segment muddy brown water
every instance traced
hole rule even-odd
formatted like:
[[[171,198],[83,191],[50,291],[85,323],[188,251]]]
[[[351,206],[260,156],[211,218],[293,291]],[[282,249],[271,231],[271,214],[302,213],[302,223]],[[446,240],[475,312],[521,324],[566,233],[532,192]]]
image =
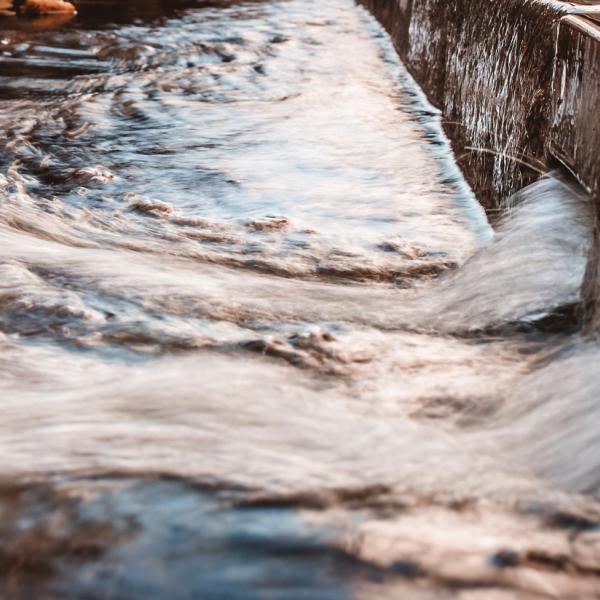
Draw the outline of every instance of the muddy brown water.
[[[441,128],[441,120],[397,59],[388,37],[367,13],[349,0],[251,2],[81,2],[77,18],[0,19],[0,437],[0,596],[8,598],[205,598],[462,598],[600,598],[600,538],[598,406],[600,347],[580,334],[577,307],[591,236],[589,199],[554,173],[506,201],[489,220],[461,177]]]

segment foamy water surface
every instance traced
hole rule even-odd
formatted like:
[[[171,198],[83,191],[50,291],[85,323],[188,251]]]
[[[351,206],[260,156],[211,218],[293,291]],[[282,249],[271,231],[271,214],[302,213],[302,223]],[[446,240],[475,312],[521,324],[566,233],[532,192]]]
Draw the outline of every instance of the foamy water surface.
[[[83,1],[76,19],[0,20],[0,407],[2,584],[12,598],[548,598],[600,598],[597,402],[599,346],[578,333],[578,301],[591,237],[589,200],[555,173],[508,200],[491,225],[461,176],[442,131],[441,121],[396,57],[390,41],[367,13],[349,0],[287,0],[262,2],[132,3],[116,6]]]

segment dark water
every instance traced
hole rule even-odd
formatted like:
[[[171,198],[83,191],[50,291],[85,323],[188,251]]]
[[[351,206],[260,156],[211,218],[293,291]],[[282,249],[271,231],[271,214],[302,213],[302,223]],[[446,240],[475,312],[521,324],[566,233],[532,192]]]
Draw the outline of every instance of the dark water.
[[[552,174],[506,202],[491,226],[453,162],[436,110],[427,104],[374,20],[348,0],[270,2],[81,2],[79,16],[0,20],[0,240],[0,445],[2,456],[0,582],[7,598],[600,598],[599,510],[598,345],[579,335],[577,305],[591,237],[588,198]]]

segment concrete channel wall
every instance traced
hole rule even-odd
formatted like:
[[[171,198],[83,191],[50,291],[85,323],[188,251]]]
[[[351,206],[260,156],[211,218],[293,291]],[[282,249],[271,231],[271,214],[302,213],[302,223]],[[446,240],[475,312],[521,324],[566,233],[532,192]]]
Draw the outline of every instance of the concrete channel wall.
[[[442,111],[444,128],[453,145],[459,164],[482,204],[488,209],[500,207],[504,199],[551,169],[558,167],[568,170],[595,199],[600,208],[600,2],[565,2],[550,0],[360,0],[389,32],[402,60],[433,103]],[[600,235],[596,227],[596,240],[584,287],[587,327],[600,333],[600,269]]]

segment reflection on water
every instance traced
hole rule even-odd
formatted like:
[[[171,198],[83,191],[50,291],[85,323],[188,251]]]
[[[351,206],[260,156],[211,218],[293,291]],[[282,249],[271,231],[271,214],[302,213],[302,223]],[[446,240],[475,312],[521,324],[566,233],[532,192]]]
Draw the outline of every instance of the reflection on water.
[[[1,20],[0,121],[3,149],[0,159],[0,448],[3,456],[1,581],[12,597],[172,598],[585,598],[599,595],[597,441],[593,418],[598,387],[596,344],[579,339],[576,307],[591,235],[588,200],[559,177],[548,177],[508,201],[494,232],[460,176],[439,126],[439,117],[398,63],[388,38],[351,0],[274,2],[81,2],[79,16],[67,23]]]

